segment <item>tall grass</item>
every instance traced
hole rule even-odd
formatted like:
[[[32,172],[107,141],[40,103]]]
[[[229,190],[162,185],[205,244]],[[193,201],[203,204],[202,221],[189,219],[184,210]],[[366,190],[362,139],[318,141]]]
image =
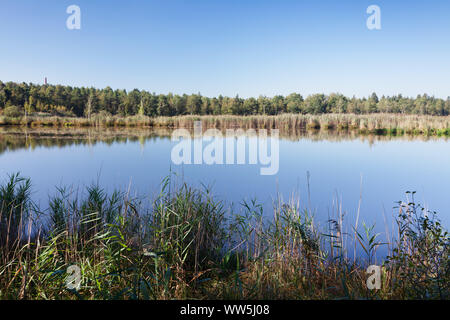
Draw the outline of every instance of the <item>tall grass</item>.
[[[391,252],[383,264],[382,289],[370,291],[366,285],[367,276],[365,269],[379,244],[370,227],[355,230],[355,236],[367,255],[356,260],[346,258],[345,237],[350,235],[342,231],[343,218],[330,219],[329,230],[319,230],[310,211],[300,207],[299,203],[278,201],[274,206],[272,220],[257,201],[243,202],[239,209],[230,210],[207,189],[192,188],[185,184],[178,185],[169,177],[162,182],[160,194],[155,199],[133,198],[126,192],[116,191],[109,194],[96,183],[80,193],[68,188],[58,188],[50,198],[48,210],[40,210],[30,200],[30,181],[13,174],[0,188],[2,240],[0,250],[0,299],[342,299],[448,299],[450,274],[448,261],[449,247],[449,236],[432,214],[426,212],[411,199],[399,205],[397,222],[398,230],[397,236],[391,240]],[[83,276],[80,291],[66,288],[67,269],[71,264],[80,267]]]
[[[87,118],[66,117],[50,116],[46,117],[40,116],[31,116],[19,118],[0,117],[0,126],[57,127],[123,127],[186,128],[193,127],[194,121],[202,121],[204,128],[259,128],[272,129],[276,128],[285,131],[301,130],[350,131],[367,134],[392,135],[401,135],[405,134],[426,135],[446,136],[450,135],[450,116],[435,116],[392,114],[368,114],[364,115],[350,114],[324,114],[320,115],[302,114],[283,114],[275,116],[255,115],[251,116],[217,115],[196,116],[192,115],[167,117],[132,116],[128,117],[97,115]]]

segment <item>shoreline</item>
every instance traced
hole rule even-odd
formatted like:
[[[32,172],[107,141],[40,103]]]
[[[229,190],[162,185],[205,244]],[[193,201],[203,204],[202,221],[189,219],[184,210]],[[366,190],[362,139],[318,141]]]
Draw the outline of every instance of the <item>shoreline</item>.
[[[343,218],[339,212],[332,216],[328,227],[318,228],[310,212],[294,202],[281,202],[273,207],[273,217],[266,220],[258,202],[242,202],[242,212],[215,198],[214,193],[184,184],[176,185],[170,175],[162,181],[160,194],[149,201],[150,207],[145,209],[138,197],[129,198],[129,191],[120,190],[110,193],[95,183],[78,192],[62,187],[51,198],[49,207],[43,210],[34,204],[30,197],[32,184],[30,179],[14,174],[0,186],[1,194],[0,201],[0,270],[3,275],[0,280],[0,300],[11,299],[40,300],[43,292],[46,298],[71,299],[76,297],[89,300],[128,299],[128,293],[139,289],[139,283],[147,283],[152,293],[136,295],[136,299],[202,299],[206,300],[288,299],[373,299],[377,300],[404,299],[448,299],[448,235],[434,215],[421,213],[421,206],[412,200],[399,206],[397,223],[399,232],[389,233],[388,257],[377,263],[375,256],[378,248],[383,245],[370,226],[356,224],[355,232],[342,234]],[[77,266],[83,273],[78,291],[64,290],[66,268]],[[378,269],[380,279],[378,290],[369,287],[366,269],[369,265]],[[348,256],[358,244],[359,256]],[[347,237],[354,240],[355,247],[346,241]],[[37,219],[45,212],[47,219]],[[431,268],[421,268],[424,263]]]
[[[285,132],[290,130],[344,132],[355,132],[359,134],[390,135],[394,136],[409,135],[442,136],[450,136],[450,116],[430,116],[416,115],[384,114],[380,113],[363,115],[351,114],[323,114],[319,115],[301,114],[284,114],[272,116],[262,115],[239,116],[233,115],[190,115],[166,117],[131,116],[127,117],[94,115],[90,118],[51,116],[32,116],[16,118],[11,118],[0,116],[0,127],[25,127],[38,128],[42,127],[73,128],[89,127],[112,128],[119,128],[123,127],[130,128],[136,127],[145,128],[166,128],[170,129],[181,128],[193,128],[195,121],[201,121],[204,128],[278,129]]]

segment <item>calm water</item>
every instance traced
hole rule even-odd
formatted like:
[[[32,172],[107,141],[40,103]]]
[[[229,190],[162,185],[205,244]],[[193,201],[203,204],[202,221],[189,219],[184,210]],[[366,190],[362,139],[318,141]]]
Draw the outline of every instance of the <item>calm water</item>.
[[[169,174],[170,170],[178,174],[179,179],[195,185],[205,184],[211,186],[217,198],[238,205],[242,200],[255,198],[265,206],[267,216],[272,214],[272,203],[279,194],[286,201],[293,196],[300,201],[300,207],[311,207],[319,224],[325,225],[329,216],[334,216],[337,207],[341,207],[347,221],[354,224],[361,191],[362,195],[360,221],[376,224],[377,230],[384,234],[386,229],[385,216],[390,229],[396,200],[405,200],[405,191],[417,191],[416,200],[431,210],[437,211],[447,229],[450,224],[450,144],[446,139],[378,138],[339,136],[290,136],[280,137],[279,144],[280,165],[278,174],[271,176],[260,176],[258,165],[174,165],[171,161],[171,149],[177,143],[170,140],[170,132],[152,132],[143,130],[111,132],[77,130],[77,137],[62,136],[61,132],[51,131],[43,134],[38,132],[12,133],[3,129],[0,133],[0,176],[3,181],[7,174],[19,171],[25,176],[32,178],[35,199],[45,206],[49,195],[55,192],[55,186],[68,185],[82,187],[98,180],[103,187],[123,189],[127,188],[140,195],[153,195],[158,193],[161,180]],[[307,183],[307,171],[310,175],[309,193]]]

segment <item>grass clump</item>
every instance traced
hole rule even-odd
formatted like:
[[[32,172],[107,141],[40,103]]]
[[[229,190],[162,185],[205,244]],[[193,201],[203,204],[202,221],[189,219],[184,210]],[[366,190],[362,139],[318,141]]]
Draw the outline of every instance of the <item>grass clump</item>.
[[[32,114],[25,117],[21,115],[16,115],[7,116],[6,108],[2,116],[0,116],[0,125],[7,126],[44,127],[71,127],[75,128],[92,127],[104,128],[109,127],[115,128],[126,127],[133,128],[137,127],[144,128],[194,128],[194,121],[202,121],[203,128],[231,128],[254,129],[278,129],[282,132],[290,132],[298,130],[303,130],[339,132],[354,132],[363,134],[392,135],[407,133],[413,135],[436,136],[450,136],[450,116],[407,115],[386,113],[366,114],[292,114],[266,115],[249,115],[245,116],[233,115],[193,115],[149,117],[144,115],[124,116],[112,115],[104,111],[92,115],[88,118],[43,114]]]
[[[56,194],[50,197],[49,209],[41,210],[30,201],[31,182],[15,174],[0,187],[2,241],[0,248],[0,299],[284,299],[448,299],[450,278],[448,261],[449,237],[434,215],[430,215],[412,201],[400,204],[397,222],[399,235],[389,243],[392,249],[382,266],[382,287],[378,290],[368,290],[366,268],[371,263],[377,247],[381,245],[371,227],[364,224],[364,233],[356,227],[354,236],[367,256],[349,260],[346,254],[342,219],[329,220],[329,230],[319,230],[309,211],[300,209],[299,204],[279,202],[275,205],[272,220],[256,200],[242,203],[240,209],[227,209],[222,201],[216,200],[208,189],[197,189],[184,184],[175,186],[170,177],[163,181],[160,194],[149,203],[143,198],[131,198],[129,193],[116,191],[109,194],[96,183],[80,194],[68,188],[58,188]],[[66,284],[68,267],[77,265],[83,273],[79,290],[68,289]]]

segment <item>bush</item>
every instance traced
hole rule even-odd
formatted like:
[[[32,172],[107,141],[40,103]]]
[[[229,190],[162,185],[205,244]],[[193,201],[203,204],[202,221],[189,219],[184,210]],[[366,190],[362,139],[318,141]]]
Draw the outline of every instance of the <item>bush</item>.
[[[420,205],[414,204],[414,197],[411,202],[407,203],[399,202],[400,213],[397,221],[399,233],[398,243],[392,254],[388,259],[393,270],[394,288],[403,291],[406,299],[449,299],[450,287],[450,265],[449,261],[450,253],[450,236],[437,219],[435,212],[428,211]],[[416,192],[412,192],[413,197]]]
[[[12,117],[17,118],[22,116],[23,114],[23,112],[19,107],[15,106],[9,106],[5,108],[3,112],[3,115],[7,117]]]

